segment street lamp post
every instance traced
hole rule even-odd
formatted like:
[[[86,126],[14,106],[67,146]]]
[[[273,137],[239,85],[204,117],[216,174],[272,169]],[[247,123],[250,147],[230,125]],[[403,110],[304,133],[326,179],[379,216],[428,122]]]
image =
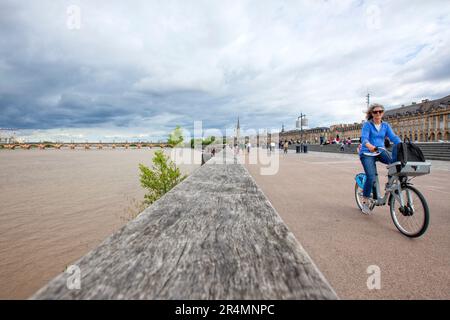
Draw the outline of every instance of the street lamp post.
[[[297,128],[301,127],[300,128],[301,138],[301,143],[303,143],[303,121],[304,117],[306,120],[306,115],[302,113],[301,114],[298,118],[297,123]]]

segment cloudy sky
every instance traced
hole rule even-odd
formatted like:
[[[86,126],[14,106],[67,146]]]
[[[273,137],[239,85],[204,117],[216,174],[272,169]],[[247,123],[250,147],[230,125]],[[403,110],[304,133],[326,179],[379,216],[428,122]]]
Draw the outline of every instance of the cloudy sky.
[[[0,128],[19,128],[22,136],[32,140],[155,140],[163,138],[177,124],[191,131],[195,120],[203,120],[203,127],[223,129],[234,125],[238,115],[244,128],[280,128],[283,122],[288,130],[293,128],[300,112],[306,113],[311,127],[362,120],[367,90],[372,94],[372,100],[390,107],[417,101],[442,97],[450,94],[450,1],[401,1],[300,0],[294,1],[221,1],[209,0],[171,1],[29,0],[0,0]]]

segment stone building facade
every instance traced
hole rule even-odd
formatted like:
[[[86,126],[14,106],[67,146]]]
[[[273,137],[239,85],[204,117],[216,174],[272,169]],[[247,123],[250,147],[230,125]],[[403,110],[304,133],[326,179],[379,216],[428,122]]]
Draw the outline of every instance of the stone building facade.
[[[428,142],[434,142],[442,140],[449,141],[450,117],[450,95],[443,98],[434,100],[424,100],[420,103],[413,103],[410,105],[386,111],[384,119],[389,122],[396,134],[402,139],[408,137],[411,141]]]
[[[329,127],[319,127],[303,130],[303,133],[299,130],[293,130],[282,132],[280,132],[280,142],[288,141],[292,143],[298,143],[302,141],[306,141],[311,144],[322,144],[327,141],[331,142],[333,140],[337,138],[341,139],[354,138],[359,138],[361,131],[362,123],[356,123],[354,124],[345,124],[333,125]]]
[[[326,127],[315,127],[317,128],[306,129],[302,131],[298,129],[294,130],[280,132],[279,138],[281,142],[287,141],[293,143],[298,143],[302,141],[307,141],[313,144],[319,144],[324,141],[329,139],[330,135],[330,128]]]
[[[450,139],[449,135],[450,123],[450,94],[449,96],[434,100],[424,100],[420,103],[416,103],[398,108],[386,110],[384,118],[391,126],[396,134],[402,139],[408,137],[411,141],[426,142],[448,141]],[[360,123],[331,125],[330,127],[323,127],[308,129],[302,131],[298,130],[282,131],[279,136],[282,142],[287,141],[294,143],[302,141],[307,141],[312,144],[319,144],[325,141],[332,141],[338,137],[341,139],[356,139],[360,138],[362,126],[364,121]]]
[[[15,138],[15,133],[11,132],[11,130],[6,130],[0,129],[0,143],[5,144],[16,143],[17,141],[16,136]]]
[[[363,122],[359,123],[347,124],[342,124],[334,125],[330,126],[330,131],[331,139],[339,138],[340,139],[345,139],[349,138],[352,139],[356,139],[360,138],[361,134],[362,126]]]

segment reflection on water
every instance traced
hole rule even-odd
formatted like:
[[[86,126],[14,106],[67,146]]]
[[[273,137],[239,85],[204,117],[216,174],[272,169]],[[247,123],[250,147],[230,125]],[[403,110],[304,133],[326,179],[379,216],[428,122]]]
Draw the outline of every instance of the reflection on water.
[[[32,150],[0,151],[0,299],[27,298],[72,263],[102,242],[106,237],[129,221],[141,209],[139,201],[143,200],[144,192],[139,183],[138,163],[150,166],[154,150]],[[182,173],[190,173],[198,166],[194,165],[180,165]]]

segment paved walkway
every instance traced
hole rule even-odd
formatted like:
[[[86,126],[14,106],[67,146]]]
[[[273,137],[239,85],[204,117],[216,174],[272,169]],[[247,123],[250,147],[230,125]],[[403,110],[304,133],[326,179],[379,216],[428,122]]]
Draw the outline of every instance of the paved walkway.
[[[416,178],[414,183],[423,193],[428,201],[431,213],[431,222],[427,233],[419,239],[409,239],[397,231],[391,219],[388,206],[375,208],[375,214],[370,216],[362,215],[357,208],[354,198],[354,174],[363,171],[358,158],[354,155],[323,153],[296,154],[291,152],[287,155],[280,154],[280,166],[278,174],[265,176],[260,175],[259,165],[246,164],[247,168],[287,225],[297,238],[336,291],[339,297],[345,299],[425,299],[429,298],[450,299],[450,162],[433,161],[432,174]],[[367,289],[367,268],[372,265],[379,266],[381,271],[381,290],[371,290]],[[381,185],[384,187],[386,170],[384,165],[378,165]]]

